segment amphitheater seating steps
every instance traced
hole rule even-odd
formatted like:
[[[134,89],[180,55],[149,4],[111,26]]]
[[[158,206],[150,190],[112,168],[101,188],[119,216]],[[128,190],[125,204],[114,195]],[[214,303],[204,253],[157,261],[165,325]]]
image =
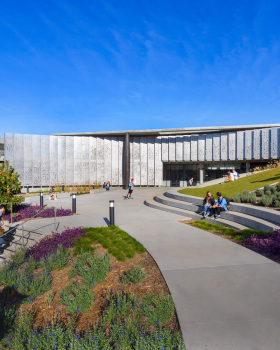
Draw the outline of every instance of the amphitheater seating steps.
[[[272,231],[276,229],[280,229],[280,212],[271,209],[256,207],[251,205],[232,203],[229,212],[221,212],[221,219],[215,220],[210,217],[205,219],[202,215],[203,209],[201,198],[185,195],[181,195],[174,191],[168,191],[163,194],[163,196],[156,196],[151,199],[146,200],[145,204],[156,209],[172,212],[182,216],[197,220],[202,219],[212,223],[218,223],[229,227],[233,227],[237,229],[252,228],[264,231]]]

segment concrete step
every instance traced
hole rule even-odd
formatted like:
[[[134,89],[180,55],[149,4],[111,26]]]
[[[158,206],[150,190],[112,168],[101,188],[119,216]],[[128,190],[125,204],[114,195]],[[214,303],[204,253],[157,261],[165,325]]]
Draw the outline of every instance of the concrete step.
[[[215,220],[214,218],[210,217],[205,218],[200,214],[190,211],[183,209],[172,207],[161,203],[154,200],[154,197],[149,197],[151,198],[144,200],[144,204],[150,207],[155,209],[164,211],[179,215],[180,217],[184,217],[189,218],[195,220],[203,220],[210,223],[224,226],[232,228],[239,230],[242,230],[248,228],[248,227],[240,224],[223,219]]]
[[[235,212],[244,214],[272,223],[273,225],[280,226],[280,211],[278,210],[260,207],[255,206],[248,204],[234,203],[230,203],[230,212]],[[164,195],[165,197],[186,203],[190,203],[198,205],[202,205],[203,198],[200,198],[186,195],[182,195],[171,192],[165,192]]]
[[[229,210],[228,212],[221,212],[221,218],[252,228],[259,230],[266,231],[272,231],[276,229],[280,229],[280,226],[275,223],[242,213]],[[186,210],[191,211],[197,213],[201,213],[203,209],[200,200],[200,205],[185,202],[164,196],[162,197],[157,196],[153,199],[158,202],[169,206]]]

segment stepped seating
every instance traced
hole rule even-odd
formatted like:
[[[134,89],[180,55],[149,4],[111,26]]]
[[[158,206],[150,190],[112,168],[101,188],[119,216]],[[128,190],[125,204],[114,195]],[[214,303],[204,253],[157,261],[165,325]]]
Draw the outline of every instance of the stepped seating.
[[[156,209],[162,210],[170,212],[197,220],[204,220],[212,223],[219,224],[237,229],[252,228],[264,231],[272,231],[276,229],[280,229],[280,212],[278,211],[243,204],[231,203],[230,211],[221,213],[221,219],[217,220],[208,217],[204,218],[202,215],[203,211],[202,198],[178,194],[177,192],[171,191],[163,193],[163,196],[156,196],[145,201],[145,204]]]

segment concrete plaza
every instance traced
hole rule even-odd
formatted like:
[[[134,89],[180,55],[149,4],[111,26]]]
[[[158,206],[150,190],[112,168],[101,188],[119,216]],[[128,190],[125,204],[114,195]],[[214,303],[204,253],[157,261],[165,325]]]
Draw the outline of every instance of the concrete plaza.
[[[77,211],[80,215],[58,218],[60,232],[66,227],[81,226],[105,226],[109,216],[109,200],[115,200],[115,223],[143,244],[154,258],[163,274],[173,297],[185,342],[186,349],[205,350],[279,350],[280,338],[280,266],[268,259],[245,248],[215,235],[178,222],[180,216],[160,211],[147,207],[142,203],[146,199],[157,194],[162,194],[164,190],[160,188],[135,188],[133,200],[123,200],[126,191],[119,189],[108,192],[87,195],[77,196]],[[47,203],[58,207],[71,208],[71,199],[59,199]],[[53,221],[51,218],[28,222],[28,228],[33,229]]]

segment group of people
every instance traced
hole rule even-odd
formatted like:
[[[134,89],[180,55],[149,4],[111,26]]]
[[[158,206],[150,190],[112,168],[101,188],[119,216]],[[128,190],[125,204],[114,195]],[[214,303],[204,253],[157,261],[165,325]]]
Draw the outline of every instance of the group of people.
[[[214,215],[215,220],[216,219],[220,218],[220,213],[223,211],[228,211],[229,206],[228,201],[225,197],[222,196],[220,192],[217,192],[218,201],[216,202],[214,197],[209,190],[206,194],[206,196],[203,201],[204,210],[203,213],[204,217]]]
[[[237,172],[233,169],[233,170],[230,171],[230,169],[227,173],[227,175],[225,179],[225,182],[231,182],[237,180],[239,177],[239,173]]]
[[[111,187],[109,180],[106,182],[108,183],[104,182],[102,187],[106,189],[106,191],[109,191],[110,189],[110,185]]]

